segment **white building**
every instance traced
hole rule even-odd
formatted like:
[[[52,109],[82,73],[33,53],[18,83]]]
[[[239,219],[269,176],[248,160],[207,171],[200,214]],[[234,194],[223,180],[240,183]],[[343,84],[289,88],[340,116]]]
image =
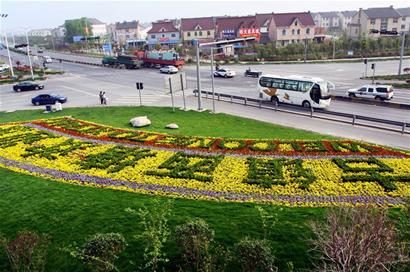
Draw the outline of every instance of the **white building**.
[[[401,32],[403,31],[407,33],[410,33],[410,8],[399,8],[395,10],[402,16],[400,20],[399,21],[399,32]]]
[[[30,36],[42,37],[51,36],[52,34],[50,29],[36,29],[34,30],[30,30],[28,33],[29,37]]]
[[[341,26],[343,30],[349,29],[348,28],[349,24],[352,22],[353,16],[358,12],[356,11],[343,11],[338,13],[341,15]]]
[[[107,33],[107,29],[106,24],[102,22],[97,19],[93,18],[87,18],[88,21],[91,25],[92,29],[92,33],[94,36],[98,36],[102,37],[106,35]]]

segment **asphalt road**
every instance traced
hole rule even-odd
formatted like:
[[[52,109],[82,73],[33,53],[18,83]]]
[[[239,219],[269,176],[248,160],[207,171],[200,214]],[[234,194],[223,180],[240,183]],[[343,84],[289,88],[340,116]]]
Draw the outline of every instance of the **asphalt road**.
[[[134,82],[144,82],[144,89],[142,93],[142,103],[148,105],[155,105],[164,100],[170,101],[170,97],[164,92],[165,79],[166,75],[161,75],[157,69],[123,70],[64,62],[55,62],[48,65],[51,69],[61,69],[68,72],[64,75],[51,76],[45,83],[46,87],[44,92],[55,93],[68,96],[69,100],[66,106],[92,106],[98,104],[98,91],[106,91],[110,105],[134,105],[139,104],[139,97]],[[327,64],[304,64],[256,65],[252,67],[266,73],[279,74],[302,74],[322,77],[335,83],[338,88],[356,86],[355,79],[347,79],[357,73],[362,64],[353,63],[331,63]],[[408,110],[390,108],[339,101],[332,101],[329,110],[405,122],[410,122],[410,115]],[[239,65],[230,65],[230,69],[236,71],[238,75],[231,79],[215,78],[215,91],[225,93],[241,95],[251,97],[257,97],[256,85],[257,79],[243,76],[242,74],[246,67]],[[30,98],[34,96],[36,92],[14,93],[10,85],[2,85],[0,95],[0,111],[34,108],[30,103]],[[196,73],[195,66],[189,65],[183,68],[187,78],[188,95],[192,95],[192,91],[196,86]],[[201,66],[201,82],[203,90],[211,90],[211,81],[210,66]],[[376,65],[383,75],[391,73],[397,61],[382,61]],[[403,95],[402,99],[410,101],[410,92],[402,92],[395,90],[395,99]],[[12,53],[13,59],[27,62],[27,56]],[[5,61],[5,50],[1,50],[0,54]],[[181,93],[177,93],[176,100],[181,98]],[[73,56],[73,58],[85,58],[81,56]],[[44,54],[52,56],[49,52]],[[338,69],[337,73],[331,72]]]

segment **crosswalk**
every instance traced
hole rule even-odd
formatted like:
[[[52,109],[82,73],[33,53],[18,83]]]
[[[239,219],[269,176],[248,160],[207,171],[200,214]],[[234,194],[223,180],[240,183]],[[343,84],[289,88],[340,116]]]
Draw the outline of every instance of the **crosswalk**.
[[[143,105],[150,105],[154,106],[155,105],[168,100],[171,102],[171,95],[169,94],[154,92],[145,92],[141,94],[141,101]],[[127,95],[114,98],[108,102],[112,105],[139,105],[140,103],[140,98],[138,94],[134,94],[130,95]],[[181,97],[182,97],[182,92],[179,92],[174,94],[174,99]]]

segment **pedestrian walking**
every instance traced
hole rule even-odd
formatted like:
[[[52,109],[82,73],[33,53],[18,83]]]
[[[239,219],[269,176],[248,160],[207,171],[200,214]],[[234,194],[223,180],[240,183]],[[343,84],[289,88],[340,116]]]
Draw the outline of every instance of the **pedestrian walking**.
[[[103,92],[102,95],[102,100],[104,105],[107,105],[107,97],[105,92]]]
[[[101,90],[99,94],[100,103],[102,106],[104,101],[103,100],[103,93]]]

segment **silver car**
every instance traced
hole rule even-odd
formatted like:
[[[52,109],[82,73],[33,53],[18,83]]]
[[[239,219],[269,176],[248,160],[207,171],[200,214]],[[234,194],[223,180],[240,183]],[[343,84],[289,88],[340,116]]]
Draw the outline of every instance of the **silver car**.
[[[392,99],[394,94],[392,85],[366,85],[359,88],[354,88],[347,91],[346,95],[350,97],[356,97],[373,99],[384,100],[388,100]]]
[[[160,72],[163,73],[171,74],[172,73],[178,73],[178,68],[174,67],[176,66],[168,65],[170,66],[165,66],[160,69]]]

